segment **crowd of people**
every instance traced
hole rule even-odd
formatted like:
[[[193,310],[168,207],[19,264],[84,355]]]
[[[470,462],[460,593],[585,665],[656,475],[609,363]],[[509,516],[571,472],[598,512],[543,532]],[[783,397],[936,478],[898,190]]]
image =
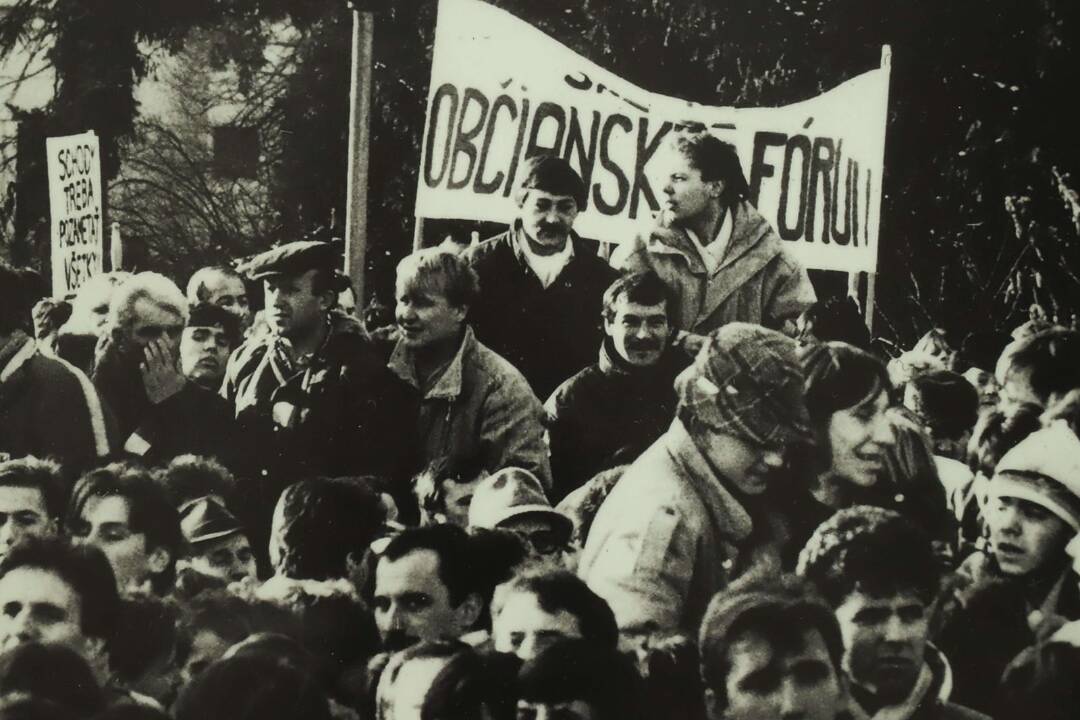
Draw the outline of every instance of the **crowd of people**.
[[[583,180],[562,158],[538,155],[524,162],[515,199],[519,216],[503,234],[468,248],[450,244],[414,252],[398,264],[393,322],[357,307],[334,245],[309,238],[195,272],[184,288],[154,271],[94,276],[70,298],[48,298],[34,272],[0,264],[0,719],[83,718],[450,720],[902,720],[1074,718],[1080,642],[1080,333],[1038,316],[1011,332],[979,331],[960,339],[933,328],[910,350],[892,357],[870,333],[851,297],[818,299],[808,277],[751,202],[733,146],[689,128],[661,148],[663,209],[652,226],[608,252],[572,230],[586,202]]]

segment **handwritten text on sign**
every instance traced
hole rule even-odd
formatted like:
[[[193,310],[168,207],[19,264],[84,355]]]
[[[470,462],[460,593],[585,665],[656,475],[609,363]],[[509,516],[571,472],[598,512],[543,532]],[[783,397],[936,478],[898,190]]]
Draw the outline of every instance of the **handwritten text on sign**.
[[[78,135],[46,139],[50,199],[53,294],[62,295],[78,288],[90,277],[103,271],[102,194],[99,141],[92,132]]]
[[[515,210],[511,199],[523,158],[540,151],[563,156],[580,172],[587,186],[587,204],[574,226],[582,235],[617,243],[632,237],[661,205],[663,185],[649,166],[667,137],[681,122],[697,122],[737,148],[751,191],[751,199],[806,267],[853,271],[873,271],[876,264],[887,90],[887,68],[865,73],[818,97],[786,107],[740,109],[703,106],[644,91],[595,65],[510,14],[475,0],[441,0],[416,205],[417,216],[509,221]],[[543,56],[543,64],[528,61]]]

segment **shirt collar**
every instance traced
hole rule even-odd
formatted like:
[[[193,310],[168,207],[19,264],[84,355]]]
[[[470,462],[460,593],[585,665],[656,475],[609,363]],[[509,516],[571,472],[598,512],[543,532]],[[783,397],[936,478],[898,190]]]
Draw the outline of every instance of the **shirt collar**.
[[[424,399],[454,399],[461,395],[464,357],[476,344],[475,336],[471,327],[466,326],[463,340],[453,358],[429,389],[424,394]],[[415,354],[399,339],[388,362],[388,368],[397,376],[417,389],[422,389],[415,370]]]
[[[716,270],[721,263],[730,245],[733,232],[733,211],[729,208],[724,214],[723,219],[715,237],[704,245],[689,226],[683,228],[694,247],[700,255],[710,273]]]

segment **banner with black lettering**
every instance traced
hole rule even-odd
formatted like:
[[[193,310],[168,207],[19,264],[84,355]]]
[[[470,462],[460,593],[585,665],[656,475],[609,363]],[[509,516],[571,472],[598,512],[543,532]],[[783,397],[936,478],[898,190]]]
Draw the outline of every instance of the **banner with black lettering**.
[[[92,131],[80,134],[46,139],[51,225],[51,246],[52,288],[54,296],[62,296],[77,289],[91,277],[103,271],[102,192],[99,144],[98,138]]]
[[[645,91],[597,66],[513,15],[477,0],[440,0],[416,204],[416,216],[510,222],[515,215],[513,192],[522,158],[540,150],[564,156],[581,174],[588,188],[587,206],[574,224],[579,234],[606,242],[622,242],[640,231],[658,209],[663,187],[650,170],[650,161],[674,126],[688,122],[700,123],[737,148],[751,191],[751,200],[772,223],[795,256],[808,268],[874,272],[876,267],[889,73],[888,62],[812,99],[779,108],[737,108],[705,106]]]

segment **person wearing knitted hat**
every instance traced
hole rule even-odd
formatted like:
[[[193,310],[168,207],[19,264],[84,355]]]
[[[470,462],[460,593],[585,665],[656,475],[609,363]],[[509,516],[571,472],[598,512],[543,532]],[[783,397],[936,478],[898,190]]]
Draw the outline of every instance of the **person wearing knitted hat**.
[[[942,647],[955,660],[957,696],[974,705],[978,698],[986,699],[986,688],[996,685],[1008,663],[1024,648],[1065,620],[1080,620],[1080,590],[1071,572],[1067,546],[1080,530],[1080,439],[1063,423],[1057,422],[1026,437],[1002,457],[988,486],[988,502],[982,513],[990,535],[988,548],[969,557],[960,568],[965,584],[956,592],[956,607],[947,619],[942,635]]]
[[[807,579],[832,609],[839,625],[844,648],[842,666],[851,687],[850,713],[854,720],[976,720],[985,716],[954,703],[950,697],[950,667],[943,654],[930,644],[931,622],[941,584],[941,572],[928,535],[898,512],[883,508],[861,505],[842,510],[818,527],[800,554],[797,573]]]
[[[770,541],[773,518],[760,501],[791,445],[813,441],[803,394],[803,376],[796,358],[795,342],[780,333],[755,325],[732,322],[709,336],[695,362],[676,378],[677,415],[667,432],[632,464],[601,506],[590,529],[579,565],[579,575],[610,604],[623,633],[642,634],[656,629],[695,632],[711,596],[737,576],[757,565],[769,566],[778,561],[775,544]]]

